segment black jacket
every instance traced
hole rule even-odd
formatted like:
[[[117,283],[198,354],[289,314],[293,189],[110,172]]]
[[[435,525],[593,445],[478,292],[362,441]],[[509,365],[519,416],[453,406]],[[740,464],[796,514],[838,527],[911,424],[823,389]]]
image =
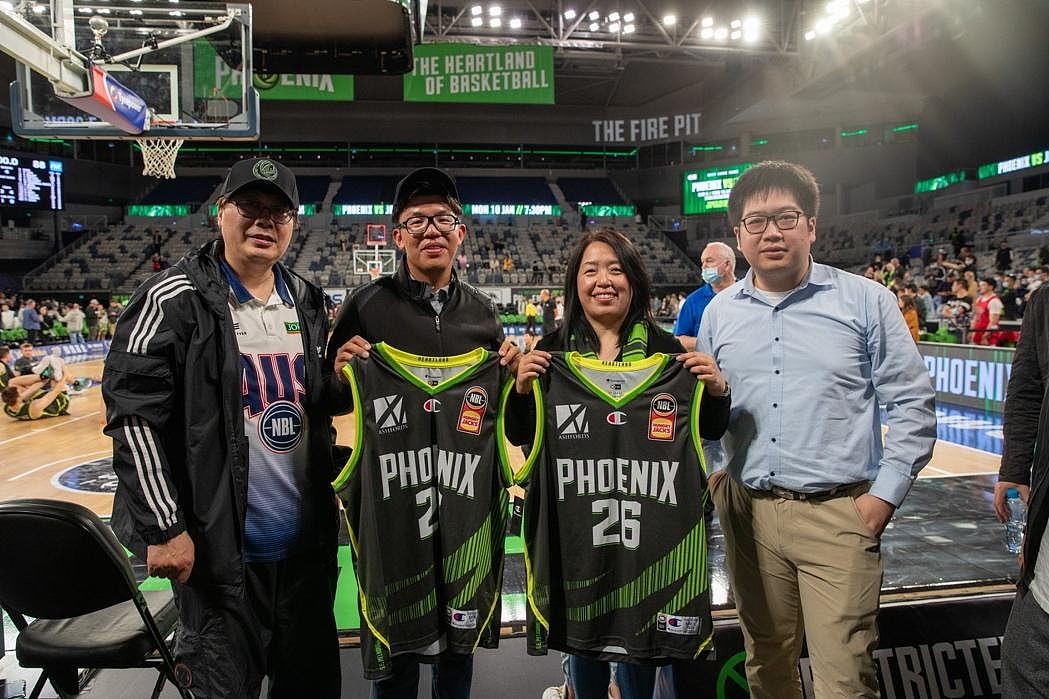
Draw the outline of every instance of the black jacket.
[[[195,561],[190,583],[215,585],[227,593],[240,594],[243,578],[242,550],[248,486],[248,445],[243,426],[241,359],[228,306],[229,285],[218,264],[222,253],[221,241],[213,241],[145,282],[136,291],[120,319],[105,366],[102,389],[107,408],[106,434],[114,439],[113,466],[119,480],[114,506],[113,527],[121,541],[137,555],[144,558],[147,545],[161,543],[188,530],[195,544]],[[299,554],[335,555],[337,516],[331,481],[335,474],[332,461],[330,403],[334,386],[331,365],[322,358],[327,329],[327,307],[324,292],[282,267],[281,271],[296,303],[305,358],[305,405],[310,453],[308,473],[299,474],[303,508]]]
[[[438,316],[429,299],[429,285],[411,279],[403,258],[395,276],[381,277],[361,287],[343,305],[333,325],[327,353],[328,360],[333,362],[340,346],[357,334],[372,343],[383,341],[401,350],[427,356],[448,356],[465,353],[480,347],[497,351],[504,339],[501,323],[492,300],[474,287],[453,277],[448,298]]]
[[[535,410],[535,402],[529,394],[524,396],[511,389],[507,405],[506,434],[509,441],[515,445],[529,444],[534,440]],[[720,439],[727,428],[731,404],[730,396],[722,397],[715,397],[704,391],[701,401],[700,435],[703,439],[712,440]],[[655,353],[677,354],[683,352],[683,347],[677,339],[657,326],[651,325],[649,329],[649,337],[647,349],[648,356]],[[550,352],[563,351],[567,345],[564,334],[567,330],[563,327],[553,334],[545,335],[536,345],[535,349]]]
[[[1029,584],[1049,516],[1049,447],[1045,444],[1049,430],[1049,402],[1046,398],[1047,378],[1049,374],[1049,286],[1040,288],[1032,297],[1024,315],[1019,343],[1015,352],[1004,411],[1004,449],[999,475],[1000,480],[1030,485],[1027,527],[1023,547],[1024,566],[1020,578],[1021,588]]]

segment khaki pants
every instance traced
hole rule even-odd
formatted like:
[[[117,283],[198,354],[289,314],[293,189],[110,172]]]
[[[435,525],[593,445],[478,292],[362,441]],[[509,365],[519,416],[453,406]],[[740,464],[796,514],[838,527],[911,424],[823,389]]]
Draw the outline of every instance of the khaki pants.
[[[782,699],[802,696],[798,663],[803,637],[807,640],[816,697],[878,697],[879,691],[873,656],[878,640],[876,621],[882,576],[880,541],[872,535],[860,517],[853,498],[867,489],[862,485],[825,500],[788,500],[748,490],[727,474],[719,478],[712,493],[725,537],[726,559],[747,652],[746,673],[752,697]]]

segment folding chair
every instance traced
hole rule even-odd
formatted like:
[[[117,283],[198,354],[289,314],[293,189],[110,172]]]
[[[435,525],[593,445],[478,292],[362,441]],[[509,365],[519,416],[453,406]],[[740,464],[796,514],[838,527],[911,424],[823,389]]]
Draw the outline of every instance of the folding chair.
[[[158,697],[166,679],[178,687],[173,657],[165,641],[177,623],[177,611],[170,591],[140,592],[125,551],[109,528],[91,511],[75,503],[42,499],[26,499],[0,502],[0,604],[17,627],[16,656],[22,667],[43,669],[30,698],[38,697],[48,679],[61,698],[76,696],[97,669],[151,667],[160,671],[152,696]],[[179,687],[182,698],[193,694]],[[26,616],[36,619],[27,624]],[[86,669],[82,678],[78,669]]]

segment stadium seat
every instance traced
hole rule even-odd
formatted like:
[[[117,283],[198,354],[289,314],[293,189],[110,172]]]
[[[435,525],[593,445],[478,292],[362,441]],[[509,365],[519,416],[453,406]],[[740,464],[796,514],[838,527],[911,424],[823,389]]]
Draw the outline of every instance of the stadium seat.
[[[62,698],[78,695],[83,681],[96,669],[152,667],[160,672],[152,696],[157,698],[166,680],[176,685],[174,660],[165,641],[178,620],[171,591],[140,592],[126,553],[109,528],[87,508],[74,503],[43,499],[22,499],[0,503],[0,559],[4,564],[4,575],[0,577],[0,603],[18,630],[15,653],[21,667],[43,669],[30,697],[38,697],[47,679]],[[180,687],[180,695],[187,698],[193,695]],[[81,678],[80,668],[88,669]]]

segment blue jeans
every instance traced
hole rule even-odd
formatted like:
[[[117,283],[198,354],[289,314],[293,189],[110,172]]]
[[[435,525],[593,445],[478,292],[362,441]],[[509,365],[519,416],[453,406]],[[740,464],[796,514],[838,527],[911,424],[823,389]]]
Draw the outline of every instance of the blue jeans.
[[[84,342],[83,334],[79,331],[69,331],[69,342],[73,344],[80,344]]]
[[[432,665],[432,699],[468,699],[471,691],[473,655],[446,652],[439,656],[439,661]],[[392,658],[392,675],[385,679],[374,682],[372,695],[373,699],[416,699],[418,692],[420,663],[413,657],[401,657]]]
[[[577,699],[607,699],[611,672],[611,662],[593,660],[572,654],[569,658],[569,678]],[[616,682],[622,699],[651,699],[654,689],[656,668],[652,666],[642,666],[624,662],[616,664]]]

